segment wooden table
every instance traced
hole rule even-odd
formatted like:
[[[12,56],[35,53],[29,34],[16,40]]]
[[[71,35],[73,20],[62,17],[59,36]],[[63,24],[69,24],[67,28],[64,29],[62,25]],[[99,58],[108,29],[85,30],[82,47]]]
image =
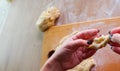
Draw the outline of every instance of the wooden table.
[[[35,24],[41,12],[47,8],[47,7],[54,6],[54,5],[58,7],[59,8],[61,12],[61,16],[58,21],[57,24],[58,25],[70,23],[74,22],[78,22],[99,19],[114,17],[120,16],[120,1],[118,0],[77,0],[36,0],[13,0],[6,22],[2,32],[0,35],[0,71],[39,71],[40,67],[40,57],[42,37],[42,33],[37,31],[35,25]]]
[[[109,30],[110,30],[116,27],[120,26],[120,17],[116,18],[115,18],[100,20],[91,21],[83,22],[79,22],[65,25],[59,26],[54,26],[52,27],[44,33],[44,35],[42,47],[41,60],[40,64],[41,68],[42,66],[48,58],[48,55],[50,51],[56,49],[56,48],[59,44],[59,41],[64,37],[72,33],[72,32],[85,30],[90,29],[94,29],[92,28],[98,29],[100,30],[99,34],[108,35]],[[117,54],[111,50],[110,45],[109,45],[105,46],[105,47],[98,50],[97,51],[93,56],[95,63],[95,67],[90,71],[120,71],[120,55],[118,54]]]

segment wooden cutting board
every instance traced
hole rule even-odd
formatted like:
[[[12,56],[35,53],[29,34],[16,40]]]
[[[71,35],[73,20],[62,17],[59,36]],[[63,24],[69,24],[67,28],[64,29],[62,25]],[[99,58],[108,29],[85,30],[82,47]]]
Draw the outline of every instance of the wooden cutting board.
[[[57,47],[58,44],[61,39],[62,38],[67,35],[73,32],[74,31],[80,31],[88,29],[95,28],[100,30],[100,34],[108,34],[109,30],[113,28],[118,27],[120,26],[120,17],[116,18],[112,18],[100,20],[91,21],[83,22],[73,23],[71,24],[58,26],[54,26],[45,32],[44,35],[42,46],[42,53],[41,58],[40,62],[41,60],[40,66],[42,66],[48,58],[47,57],[49,51]],[[96,64],[96,66],[92,69],[95,71],[120,71],[120,55],[117,54],[111,50],[109,45],[107,45],[107,46],[97,51],[93,57],[94,57]]]

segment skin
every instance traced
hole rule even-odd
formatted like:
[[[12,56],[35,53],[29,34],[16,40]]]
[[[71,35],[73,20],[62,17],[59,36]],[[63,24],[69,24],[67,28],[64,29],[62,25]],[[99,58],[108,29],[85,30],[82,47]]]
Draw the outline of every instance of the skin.
[[[111,41],[110,43],[111,47],[112,50],[117,53],[120,54],[120,44],[116,43]],[[120,27],[119,27],[112,29],[110,32],[110,34],[114,35],[119,34],[120,34]],[[120,39],[120,37],[117,37],[117,39]]]
[[[87,46],[91,45],[86,42],[89,40],[95,39],[93,38],[100,36],[98,35],[99,31],[100,30],[95,29],[91,29],[89,30],[81,31],[81,32],[71,37],[64,41],[64,42],[55,52],[46,62],[43,66],[41,70],[39,71],[65,71],[74,67],[80,63],[80,62],[89,57],[93,55],[96,51],[95,49],[89,49],[85,47],[89,47]],[[109,43],[111,46],[113,51],[119,54],[120,54],[120,44],[110,41],[110,43]],[[110,31],[110,35],[111,34],[115,35],[116,33],[120,34],[120,27],[116,28],[115,28]]]
[[[89,30],[81,31],[81,32],[71,37],[64,41],[64,42],[55,52],[47,61],[42,68],[41,71],[65,71],[74,67],[77,65],[83,60],[93,55],[96,51],[95,49],[89,49],[85,47],[87,47],[91,44],[89,43],[88,45],[87,41],[95,38],[98,34],[99,30],[95,29],[91,29]]]

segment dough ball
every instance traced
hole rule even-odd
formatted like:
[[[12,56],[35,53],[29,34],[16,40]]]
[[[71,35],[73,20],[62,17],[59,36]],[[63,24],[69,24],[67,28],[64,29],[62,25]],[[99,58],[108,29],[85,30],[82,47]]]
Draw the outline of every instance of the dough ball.
[[[87,59],[82,61],[82,62],[75,67],[69,70],[66,71],[90,71],[90,70],[95,64],[93,57],[91,57]]]
[[[60,11],[55,7],[50,7],[52,8],[49,8],[45,11],[43,11],[38,20],[36,24],[39,30],[41,30],[43,32],[47,30],[49,28],[54,25],[56,20],[60,15]]]

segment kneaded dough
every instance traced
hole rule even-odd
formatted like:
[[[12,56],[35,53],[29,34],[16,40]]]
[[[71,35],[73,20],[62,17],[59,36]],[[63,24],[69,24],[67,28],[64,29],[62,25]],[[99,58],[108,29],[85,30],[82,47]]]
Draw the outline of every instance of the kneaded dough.
[[[75,67],[69,70],[66,71],[90,71],[91,68],[95,65],[95,61],[94,61],[93,57],[91,57],[87,59],[82,61],[82,62]]]
[[[102,36],[98,38],[94,38],[93,43],[87,48],[97,49],[101,48],[105,46],[107,46],[105,45],[109,42],[110,38],[110,35],[105,35],[107,36],[102,35]]]
[[[43,31],[43,32],[47,30],[49,28],[54,25],[56,20],[60,15],[60,11],[55,7],[50,7],[52,8],[49,8],[45,11],[43,11],[38,20],[36,24],[39,30]]]

